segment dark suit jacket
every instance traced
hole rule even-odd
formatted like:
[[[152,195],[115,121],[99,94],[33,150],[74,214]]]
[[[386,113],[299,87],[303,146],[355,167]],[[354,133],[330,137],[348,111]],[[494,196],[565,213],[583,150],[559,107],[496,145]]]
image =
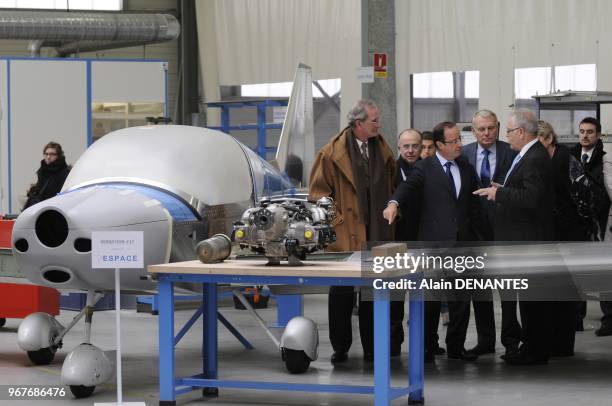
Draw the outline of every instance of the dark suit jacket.
[[[418,233],[420,212],[420,196],[413,197],[404,202],[400,208],[402,216],[397,223],[395,229],[395,241],[416,241],[418,237]],[[414,165],[410,165],[400,157],[399,157],[396,164],[396,171],[394,185],[396,188],[401,182],[405,182],[400,171],[403,170],[407,180],[413,171]]]
[[[461,187],[459,197],[454,196],[449,185],[447,176],[444,169],[436,156],[431,156],[416,163],[410,177],[404,182],[399,185],[392,198],[400,204],[421,194],[421,208],[418,237],[422,241],[474,241],[481,238],[481,229],[485,220],[480,214],[478,199],[471,193],[478,188],[478,183],[474,169],[469,163],[461,158],[455,160],[458,166],[461,178]]]
[[[549,241],[554,239],[553,205],[554,201],[554,183],[552,163],[546,149],[537,141],[526,153],[517,164],[510,174],[505,185],[497,190],[496,199],[495,240],[500,241]]]
[[[570,161],[572,158],[569,149],[562,145],[558,144],[553,155],[552,160],[555,195],[555,200],[553,212],[553,216],[555,224],[555,240],[560,241],[581,241],[586,240],[584,220],[579,216],[577,208],[571,196]]]
[[[600,227],[600,236],[602,240],[605,234],[606,226],[610,205],[610,200],[605,189],[603,170],[603,158],[606,153],[603,148],[603,143],[600,138],[597,142],[590,160],[584,167],[589,176],[595,182],[592,187],[593,197],[593,202],[595,206],[595,214]],[[570,149],[570,153],[581,163],[582,148],[580,143]]]
[[[496,162],[492,180],[497,183],[503,184],[507,173],[517,153],[517,152],[511,149],[509,144],[503,141],[496,141]],[[483,209],[487,214],[487,219],[491,227],[487,236],[487,240],[493,239],[493,233],[495,221],[495,210],[496,206],[495,202],[490,201],[483,197],[479,199]],[[478,174],[477,163],[478,142],[473,142],[463,147],[462,156],[468,160]],[[480,181],[480,177],[477,177],[480,187],[487,187],[491,185],[482,185]]]

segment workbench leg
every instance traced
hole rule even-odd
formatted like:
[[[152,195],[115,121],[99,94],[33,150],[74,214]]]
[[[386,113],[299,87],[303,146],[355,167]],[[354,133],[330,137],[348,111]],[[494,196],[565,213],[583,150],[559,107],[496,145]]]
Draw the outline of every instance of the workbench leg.
[[[174,306],[173,283],[162,277],[158,281],[159,297],[159,315],[158,319],[159,341],[159,366],[160,406],[165,405],[176,405],[175,386],[174,378],[175,373],[174,334]]]
[[[203,377],[209,379],[217,379],[217,301],[217,283],[204,283],[203,286],[203,366]],[[214,397],[218,396],[218,388],[214,387],[201,389],[204,397]]]
[[[423,291],[419,289],[409,291],[409,323],[408,327],[409,343],[409,385],[420,385],[420,389],[414,391],[409,394],[409,404],[422,404],[424,401],[424,310]]]
[[[374,386],[375,406],[386,406],[390,405],[390,314],[389,290],[373,289],[374,303]]]

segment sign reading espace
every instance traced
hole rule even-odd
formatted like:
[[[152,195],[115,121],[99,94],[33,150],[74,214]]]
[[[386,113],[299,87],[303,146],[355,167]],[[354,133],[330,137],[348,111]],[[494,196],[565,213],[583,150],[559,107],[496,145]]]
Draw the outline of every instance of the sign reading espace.
[[[102,268],[111,269],[118,268],[122,269],[127,268],[144,268],[143,255],[143,231],[94,231],[92,234],[92,268]]]

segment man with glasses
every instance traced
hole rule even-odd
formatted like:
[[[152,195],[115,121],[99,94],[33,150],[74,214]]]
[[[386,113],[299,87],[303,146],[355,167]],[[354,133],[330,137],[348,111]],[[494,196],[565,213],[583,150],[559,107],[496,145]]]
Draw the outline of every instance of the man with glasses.
[[[443,242],[448,246],[457,241],[473,241],[481,239],[478,230],[482,227],[478,199],[471,193],[479,187],[473,167],[461,157],[462,146],[460,132],[455,123],[443,122],[434,127],[433,136],[437,154],[416,163],[411,176],[405,182],[401,183],[383,213],[384,218],[393,224],[400,204],[419,197],[421,205],[418,241]],[[469,319],[470,302],[465,300],[461,292],[454,291],[455,296],[449,302],[449,322],[446,338],[448,359],[460,359],[466,361],[475,361],[478,355],[465,350],[464,346]],[[437,334],[440,312],[440,301],[431,299],[425,302],[425,362],[433,362],[438,345]]]
[[[347,114],[348,125],[317,153],[311,172],[309,195],[309,199],[315,201],[324,196],[333,198],[336,204],[337,214],[334,223],[337,240],[329,249],[333,251],[358,251],[363,249],[363,245],[369,241],[392,241],[392,228],[379,216],[387,204],[387,197],[392,193],[395,168],[395,159],[391,149],[379,132],[381,127],[379,110],[374,102],[367,100],[359,100]],[[348,361],[348,352],[352,342],[352,332],[351,319],[354,300],[354,288],[350,286],[334,286],[330,288],[328,307],[330,339],[334,352],[331,359],[332,365]],[[359,326],[365,361],[373,361],[373,303],[360,297],[359,314]],[[392,342],[391,355],[399,355],[401,349],[400,345]]]
[[[399,134],[398,143],[399,156],[396,162],[396,168],[395,186],[397,187],[401,182],[405,182],[410,176],[416,162],[420,160],[421,146],[421,133],[415,129],[406,129]],[[413,199],[401,207],[401,212],[403,215],[396,227],[395,237],[397,241],[415,241],[418,233],[418,214],[420,210],[418,203],[418,199]]]
[[[476,168],[480,187],[482,188],[491,186],[492,182],[502,184],[511,165],[517,153],[511,149],[508,143],[498,140],[499,123],[496,115],[492,110],[481,109],[474,114],[472,120],[472,131],[477,141],[467,145],[463,148],[462,155]],[[476,346],[470,350],[480,355],[495,352],[496,335],[492,291],[479,291],[475,300],[473,300],[474,314],[478,340]],[[520,340],[520,325],[517,318],[517,309],[516,294],[510,295],[505,295],[502,293],[502,321],[501,340],[506,350],[506,355],[517,353]],[[480,203],[487,216],[488,223],[491,227],[487,239],[492,240],[495,221],[495,203],[484,198],[480,198]]]
[[[538,124],[536,116],[530,110],[520,109],[512,112],[507,123],[507,138],[512,149],[519,152],[513,161],[502,185],[497,184],[474,191],[475,195],[482,196],[496,203],[495,241],[552,241],[554,237],[554,224],[552,212],[554,193],[554,186],[552,162],[548,153],[537,138]],[[549,356],[549,344],[552,331],[551,319],[552,315],[550,302],[532,300],[543,299],[541,290],[532,289],[528,292],[520,291],[519,302],[522,324],[522,345],[516,354],[507,354],[504,360],[511,365],[524,365],[547,364]]]

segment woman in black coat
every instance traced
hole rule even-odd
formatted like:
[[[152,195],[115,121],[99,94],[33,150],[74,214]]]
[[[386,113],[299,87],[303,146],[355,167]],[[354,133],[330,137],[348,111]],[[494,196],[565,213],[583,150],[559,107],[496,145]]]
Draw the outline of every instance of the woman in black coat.
[[[24,210],[31,206],[54,196],[59,193],[70,171],[71,167],[67,165],[63,150],[60,144],[54,142],[50,142],[43,148],[43,159],[41,160],[40,167],[37,171],[37,183],[28,190],[28,198],[23,209]]]
[[[557,143],[557,137],[551,124],[542,120],[538,120],[538,134],[540,142],[545,146],[552,160],[554,175],[554,204],[552,208],[542,208],[552,210],[555,224],[555,241],[580,241],[584,239],[584,220],[579,216],[578,211],[571,194],[572,181],[570,175],[570,162],[575,159],[566,147]],[[574,345],[577,320],[577,310],[579,296],[570,275],[555,275],[550,287],[554,290],[560,301],[553,302],[553,333],[550,345],[550,356],[572,356],[574,352]]]

